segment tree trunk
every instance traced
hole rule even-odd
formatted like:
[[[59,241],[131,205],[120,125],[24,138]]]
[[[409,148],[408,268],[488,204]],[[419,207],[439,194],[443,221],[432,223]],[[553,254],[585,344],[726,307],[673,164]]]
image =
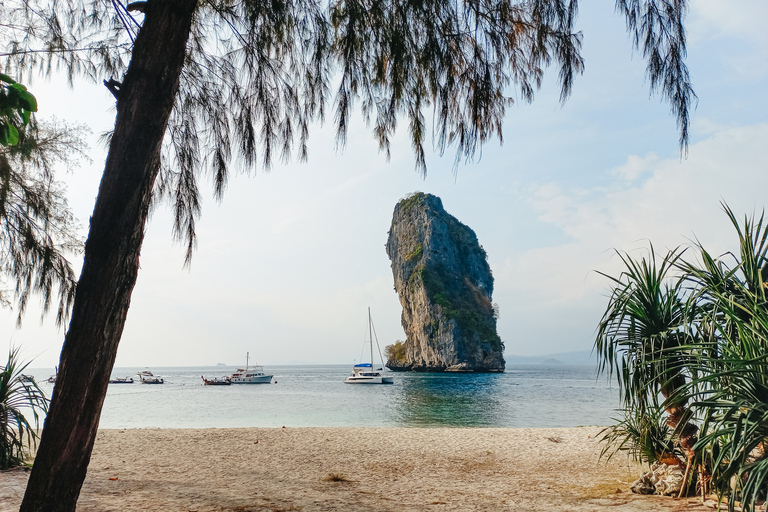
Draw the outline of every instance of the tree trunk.
[[[78,285],[70,324],[62,350],[57,381],[37,454],[20,511],[36,511],[43,512],[74,511],[94,445],[102,407],[138,272],[140,251],[154,182],[159,169],[161,145],[177,92],[196,0],[151,0],[147,5],[145,20],[136,39],[130,64],[118,94],[116,123],[86,243],[83,268]]]
[[[682,399],[678,399],[666,407],[667,417],[666,424],[673,429],[679,429],[678,439],[681,447],[686,457],[689,464],[694,455],[693,447],[697,440],[698,427],[694,424],[688,421],[681,427],[679,426],[686,411],[687,404],[687,400]],[[668,399],[685,386],[686,382],[685,377],[681,374],[677,374],[664,385],[660,390],[664,398]]]

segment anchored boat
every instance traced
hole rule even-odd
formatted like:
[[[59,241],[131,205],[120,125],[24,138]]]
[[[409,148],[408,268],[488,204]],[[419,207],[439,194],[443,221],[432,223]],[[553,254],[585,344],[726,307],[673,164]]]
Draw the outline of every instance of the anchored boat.
[[[204,385],[231,385],[231,381],[229,377],[223,377],[219,378],[215,377],[207,379],[203,376],[201,376]]]
[[[140,377],[141,383],[146,384],[164,384],[164,380],[162,377],[154,375],[151,371],[147,370],[138,372],[138,376]]]
[[[112,379],[111,379],[107,382],[110,384],[133,384],[135,380],[131,377],[119,378],[120,377]]]
[[[385,375],[383,362],[378,341],[373,324],[369,306],[368,311],[368,339],[364,340],[364,344],[370,344],[370,357],[371,363],[365,363],[357,364],[353,366],[352,374],[344,380],[345,383],[356,384],[394,384],[393,376]],[[380,368],[374,369],[373,360],[373,347],[374,339],[382,363]]]
[[[272,381],[273,375],[269,375],[265,374],[262,367],[257,365],[253,367],[249,367],[249,354],[247,351],[246,360],[246,365],[245,369],[239,369],[228,378],[232,384],[252,384],[271,383]]]

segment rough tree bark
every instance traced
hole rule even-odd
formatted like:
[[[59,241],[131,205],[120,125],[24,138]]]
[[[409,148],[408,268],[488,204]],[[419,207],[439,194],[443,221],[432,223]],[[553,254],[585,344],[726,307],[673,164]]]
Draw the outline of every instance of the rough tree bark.
[[[131,61],[118,94],[116,122],[85,248],[84,263],[76,294],[71,321],[61,355],[59,373],[38,451],[20,511],[56,512],[74,511],[94,445],[101,411],[138,272],[140,251],[154,182],[159,170],[161,145],[177,92],[196,0],[155,0],[148,3],[144,23],[136,39]]]
[[[690,462],[695,455],[693,448],[697,440],[698,427],[689,421],[686,421],[680,428],[680,423],[683,419],[687,406],[687,400],[682,399],[678,399],[666,406],[667,417],[666,422],[669,427],[673,429],[679,429],[678,437],[680,445],[686,457],[686,461],[681,461],[681,463]],[[678,374],[662,387],[660,391],[665,399],[668,399],[680,390],[686,385],[686,379],[682,374]]]

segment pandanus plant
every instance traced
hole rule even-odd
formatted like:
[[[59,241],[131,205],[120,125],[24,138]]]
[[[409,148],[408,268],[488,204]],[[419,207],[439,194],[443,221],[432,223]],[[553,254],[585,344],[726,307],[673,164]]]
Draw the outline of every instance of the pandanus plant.
[[[683,280],[674,273],[683,252],[674,249],[659,260],[651,244],[648,257],[635,260],[625,253],[617,251],[625,268],[617,278],[603,274],[613,281],[609,304],[599,324],[595,347],[599,360],[598,372],[617,377],[625,413],[619,429],[628,432],[636,431],[639,435],[626,438],[621,446],[637,454],[645,454],[641,459],[651,463],[657,461],[684,463],[675,453],[669,442],[656,442],[656,450],[642,445],[644,440],[659,439],[658,435],[650,435],[647,429],[665,431],[659,424],[659,407],[663,407],[667,415],[664,421],[670,434],[677,429],[681,449],[687,458],[691,459],[697,428],[693,423],[684,422],[687,400],[678,392],[686,386],[686,375],[682,369],[686,354],[680,349],[687,345],[689,335],[686,328],[686,303],[683,297]],[[616,439],[619,431],[615,431],[607,437]],[[659,394],[664,400],[660,405]]]
[[[722,205],[738,235],[739,251],[713,257],[699,242],[695,244],[696,260],[683,260],[681,251],[671,251],[658,263],[652,248],[648,259],[634,260],[624,253],[619,253],[626,269],[613,282],[609,305],[600,323],[595,347],[600,359],[599,371],[618,375],[626,417],[603,437],[609,443],[604,451],[629,450],[637,459],[652,462],[682,453],[698,467],[699,488],[704,495],[709,486],[721,497],[727,496],[729,510],[734,511],[738,505],[746,512],[754,510],[756,504],[764,502],[768,491],[768,321],[768,228],[763,215],[758,219],[747,217],[741,224],[727,205]],[[662,408],[667,414],[666,423],[674,432],[665,431],[659,420]],[[686,473],[684,490],[691,487]],[[665,398],[659,405],[659,395]]]
[[[714,257],[699,243],[696,247],[700,256],[700,262],[686,262],[682,268],[693,287],[691,324],[695,337],[690,352],[697,355],[689,360],[689,371],[696,376],[681,396],[691,400],[702,419],[702,436],[694,448],[704,461],[707,472],[711,471],[713,489],[720,495],[728,495],[729,509],[734,511],[737,503],[746,511],[753,510],[755,503],[765,500],[768,480],[768,460],[764,446],[768,440],[768,303],[766,299],[768,288],[768,229],[763,215],[759,219],[745,218],[742,226],[730,208],[723,206],[737,233],[739,241],[739,254],[728,253],[721,257]]]
[[[40,413],[47,411],[48,399],[32,378],[24,374],[29,362],[23,363],[19,361],[19,348],[13,348],[9,350],[7,365],[0,367],[0,469],[6,469],[24,464],[26,457],[25,449],[36,442],[39,423]],[[27,417],[31,415],[31,420]]]

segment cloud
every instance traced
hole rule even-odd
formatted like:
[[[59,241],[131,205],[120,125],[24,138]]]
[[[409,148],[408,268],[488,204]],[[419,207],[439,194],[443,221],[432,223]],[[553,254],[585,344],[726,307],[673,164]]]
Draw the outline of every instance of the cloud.
[[[692,40],[701,40],[716,37],[732,37],[750,40],[756,42],[768,42],[764,26],[768,15],[768,4],[763,0],[742,0],[737,3],[718,0],[700,0],[691,4],[691,10],[688,22],[690,36]]]
[[[768,3],[763,0],[743,0],[739,2],[724,2],[720,0],[701,0],[693,3],[687,25],[691,48],[705,49],[713,58],[718,58],[739,76],[760,80],[768,74],[768,60],[764,57],[768,51],[768,33],[765,29],[765,21],[768,17]],[[728,40],[746,42],[738,54],[722,50]]]
[[[723,200],[740,216],[763,210],[768,180],[766,165],[768,158],[768,123],[753,126],[725,129],[692,146],[688,159],[660,159],[654,154],[629,156],[625,164],[607,171],[605,186],[592,189],[564,189],[553,183],[540,184],[527,197],[528,204],[537,212],[539,223],[555,225],[570,241],[553,247],[534,248],[505,260],[503,269],[497,272],[497,289],[515,290],[553,302],[575,301],[602,291],[606,284],[592,270],[615,272],[620,268],[618,258],[612,258],[612,248],[633,253],[652,241],[657,252],[689,243],[695,237],[714,252],[722,253],[735,245],[733,229],[720,207]]]

